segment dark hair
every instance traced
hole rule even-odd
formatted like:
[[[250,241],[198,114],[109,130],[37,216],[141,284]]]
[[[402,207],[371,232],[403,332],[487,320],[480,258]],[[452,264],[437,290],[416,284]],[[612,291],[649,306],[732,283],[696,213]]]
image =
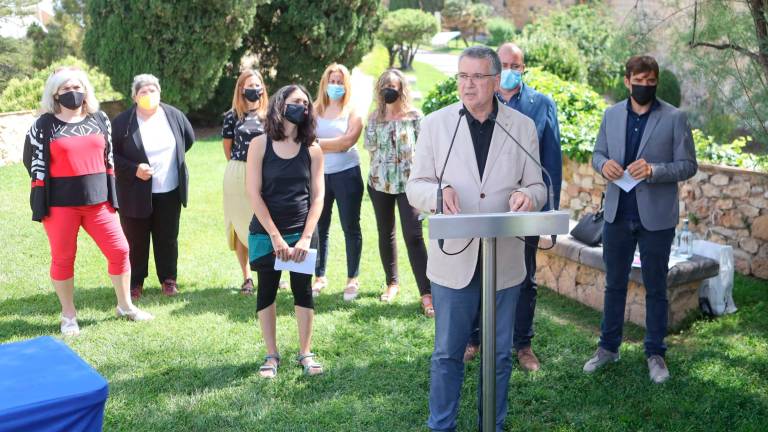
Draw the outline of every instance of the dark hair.
[[[480,45],[465,48],[459,57],[459,63],[462,58],[466,57],[478,59],[485,59],[489,61],[491,68],[490,72],[495,75],[500,74],[502,68],[500,59],[496,51],[488,47]]]
[[[308,100],[307,113],[305,120],[302,124],[297,125],[297,131],[296,142],[302,145],[309,146],[316,140],[316,120],[312,100],[306,88],[298,84],[291,84],[281,88],[270,98],[268,111],[266,116],[265,129],[266,134],[273,140],[278,141],[282,140],[286,138],[283,123],[287,97],[295,91],[300,91],[304,93]]]
[[[645,55],[638,56],[633,56],[627,61],[625,69],[625,77],[630,79],[633,74],[637,74],[649,72],[654,72],[657,79],[659,78],[659,67],[657,61],[653,57]]]

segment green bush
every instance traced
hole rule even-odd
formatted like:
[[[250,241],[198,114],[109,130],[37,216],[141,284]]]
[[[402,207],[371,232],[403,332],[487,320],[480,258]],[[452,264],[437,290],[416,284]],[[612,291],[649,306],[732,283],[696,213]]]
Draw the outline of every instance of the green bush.
[[[563,40],[570,48],[562,51],[571,52],[570,47],[575,47],[577,51],[576,57],[585,70],[583,76],[564,75],[541,61],[534,65],[540,65],[566,79],[586,80],[597,92],[603,94],[611,91],[615,83],[615,76],[623,74],[623,66],[633,49],[638,48],[627,44],[618,27],[603,4],[599,2],[595,4],[582,4],[554,11],[545,16],[539,17],[523,29],[523,37],[534,42],[542,38],[549,43],[556,43]],[[528,49],[536,47],[532,44]]]
[[[153,0],[136,0],[128,2],[121,0],[88,0],[86,4],[88,18],[92,24],[87,27],[83,47],[88,61],[99,67],[111,77],[113,85],[122,92],[128,92],[134,76],[140,73],[152,73],[160,79],[163,91],[163,99],[184,111],[200,107],[211,98],[222,74],[223,67],[232,53],[240,44],[243,36],[252,26],[257,4],[263,0],[245,0],[217,1],[195,0],[180,2],[165,2]]]
[[[33,42],[27,38],[20,39],[0,37],[0,94],[5,88],[11,79],[31,76],[35,71],[32,61]]]
[[[718,144],[713,136],[704,134],[701,130],[693,129],[693,135],[697,157],[699,162],[736,167],[766,172],[768,169],[768,155],[758,155],[744,152],[743,149],[753,139],[748,136],[742,136],[735,139],[730,143],[726,144]]]
[[[374,42],[374,35],[380,24],[379,8],[380,0],[272,0],[257,9],[252,29],[245,38],[244,45],[259,57],[259,68],[264,72],[275,71],[276,75],[266,74],[265,79],[272,89],[291,83],[302,83],[314,94],[325,67],[334,62],[342,63],[350,68],[360,62],[363,56],[371,50]]]
[[[504,43],[513,41],[517,33],[517,29],[513,23],[503,18],[495,17],[488,20],[487,29],[489,35],[488,44],[495,46],[498,46]]]
[[[391,0],[389,3],[389,10],[392,11],[402,9],[421,9],[427,12],[438,12],[442,10],[444,6],[444,0]]]
[[[549,33],[544,32],[528,33],[517,42],[525,54],[525,62],[528,66],[541,68],[556,75],[564,80],[582,82],[587,82],[587,65],[582,57],[578,48],[569,40],[556,37]]]
[[[524,81],[533,88],[552,97],[557,106],[563,154],[574,160],[585,162],[590,159],[603,114],[607,106],[601,96],[596,93],[586,84],[566,81],[551,73],[544,71],[539,68],[530,68],[525,74]],[[422,109],[427,114],[446,106],[459,101],[457,93],[455,78],[451,78],[439,84],[426,96]]]
[[[70,56],[54,62],[48,67],[36,72],[31,78],[12,79],[0,96],[0,111],[5,112],[28,110],[39,108],[45,83],[52,72],[57,68],[63,66],[74,66],[84,70],[94,88],[96,96],[99,101],[109,101],[121,99],[121,94],[115,91],[110,84],[110,78],[104,74],[97,68],[90,66],[82,60]]]
[[[680,106],[682,97],[679,80],[673,72],[667,69],[661,68],[659,72],[659,76],[657,92],[657,97],[676,107]],[[613,100],[618,101],[629,98],[629,92],[624,83],[624,75],[623,73],[614,79],[614,84],[611,96]]]

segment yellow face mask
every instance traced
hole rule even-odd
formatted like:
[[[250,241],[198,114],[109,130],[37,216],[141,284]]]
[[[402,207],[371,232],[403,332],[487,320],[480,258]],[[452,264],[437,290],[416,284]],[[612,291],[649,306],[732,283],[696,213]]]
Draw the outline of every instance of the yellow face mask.
[[[153,110],[159,106],[160,100],[160,93],[151,93],[147,94],[137,97],[137,105],[141,108],[147,110]]]

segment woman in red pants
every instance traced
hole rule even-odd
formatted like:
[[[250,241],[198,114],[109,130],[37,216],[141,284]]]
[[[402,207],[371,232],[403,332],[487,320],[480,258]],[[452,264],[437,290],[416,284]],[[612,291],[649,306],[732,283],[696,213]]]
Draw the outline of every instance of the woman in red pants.
[[[24,162],[32,179],[30,199],[34,221],[42,222],[49,240],[51,251],[50,276],[62,306],[61,331],[66,337],[80,334],[74,303],[74,265],[79,230],[82,225],[108,259],[108,271],[117,295],[116,316],[136,321],[152,320],[152,315],[137,308],[132,303],[129,292],[130,270],[128,245],[115,213],[117,206],[109,119],[101,112],[92,87],[85,73],[77,68],[61,68],[47,79],[41,102],[42,114],[35,122],[27,134],[24,149]]]

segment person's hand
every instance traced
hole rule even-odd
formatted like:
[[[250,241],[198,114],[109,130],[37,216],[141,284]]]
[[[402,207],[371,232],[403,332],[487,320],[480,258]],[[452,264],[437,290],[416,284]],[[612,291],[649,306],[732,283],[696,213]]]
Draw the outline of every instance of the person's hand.
[[[136,176],[142,180],[146,181],[150,179],[154,173],[154,171],[150,165],[146,163],[142,163],[137,166]]]
[[[294,245],[292,253],[294,261],[298,263],[303,262],[306,257],[307,256],[310,244],[310,238],[306,237],[303,237]]]
[[[273,249],[276,257],[283,261],[287,261],[291,259],[291,253],[289,245],[285,241],[280,234],[275,235],[271,235],[270,238],[272,242]]]
[[[613,160],[609,159],[603,166],[602,170],[602,174],[607,180],[614,181],[620,179],[623,175],[624,170],[619,163]]]
[[[638,159],[628,166],[629,173],[634,179],[639,180],[643,180],[651,176],[652,172],[651,165],[647,163],[644,159]]]
[[[516,191],[518,192],[513,192],[509,200],[510,211],[517,212],[517,211],[526,212],[531,211],[533,206],[533,202],[530,197],[526,194],[522,192]]]
[[[443,212],[446,214],[456,214],[460,213],[459,200],[458,194],[452,187],[448,186],[443,189]]]

